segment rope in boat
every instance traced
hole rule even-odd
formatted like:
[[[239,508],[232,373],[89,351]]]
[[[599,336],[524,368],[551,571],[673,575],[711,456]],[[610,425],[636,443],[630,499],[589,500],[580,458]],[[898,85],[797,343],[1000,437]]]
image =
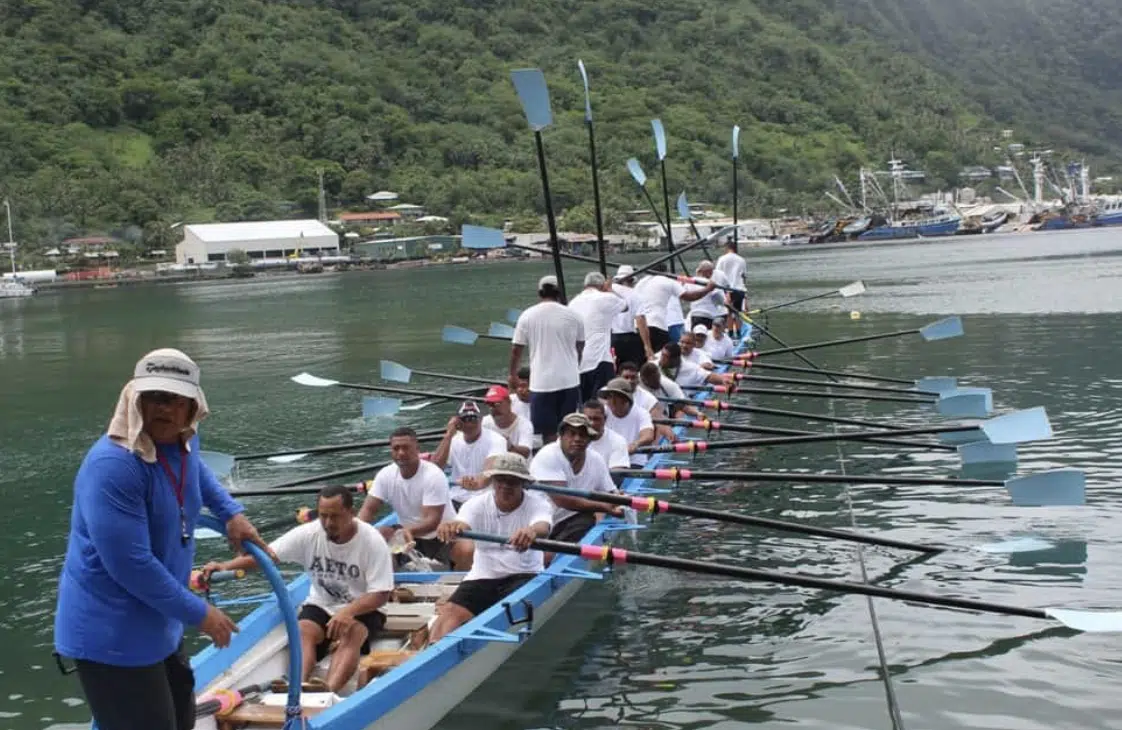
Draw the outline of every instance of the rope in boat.
[[[872,597],[867,595],[865,599],[870,619],[877,654],[879,671],[884,685],[888,713],[894,730],[905,730],[904,724],[893,681],[890,674],[882,635]],[[856,530],[857,526],[850,485],[845,484],[842,489],[851,528]],[[869,583],[868,574],[862,545],[856,544],[855,549],[862,583]],[[838,440],[835,445],[840,474],[846,475],[846,461],[842,446],[842,441]],[[830,399],[829,404],[831,417],[836,416],[835,402]],[[838,424],[831,424],[835,434],[839,433]]]

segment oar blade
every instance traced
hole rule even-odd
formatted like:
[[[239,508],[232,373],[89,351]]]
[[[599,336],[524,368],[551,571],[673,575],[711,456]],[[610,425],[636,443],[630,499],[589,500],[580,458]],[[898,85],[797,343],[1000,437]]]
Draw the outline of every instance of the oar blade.
[[[552,114],[548,89],[543,72],[536,68],[512,70],[511,76],[515,89],[523,108],[524,113],[531,128],[536,132],[543,130],[552,123]]]
[[[1045,608],[1044,612],[1069,628],[1082,632],[1093,633],[1113,633],[1122,632],[1122,611],[1087,611],[1081,610]]]
[[[267,461],[276,464],[287,464],[296,462],[306,457],[309,454],[303,453],[299,454],[289,454],[271,457],[268,457]]]
[[[578,66],[582,80],[584,89],[585,107],[585,122],[592,123],[592,115],[588,75],[582,60],[578,59]]]
[[[382,360],[380,363],[380,375],[382,379],[393,382],[410,383],[412,371],[408,368],[398,363],[391,361]]]
[[[329,387],[338,385],[339,381],[322,378],[304,372],[292,377],[291,380],[296,383],[301,385],[313,387]]]
[[[461,327],[450,325],[445,325],[442,330],[442,342],[466,345],[474,345],[478,338],[478,334],[471,330]]]
[[[429,406],[433,405],[433,401],[422,401],[424,402],[404,405],[400,406],[400,410],[405,411],[414,411],[423,409]]]
[[[362,403],[362,414],[364,418],[373,418],[390,416],[394,415],[400,411],[402,407],[400,399],[375,396],[364,396]]]
[[[740,128],[738,125],[734,125],[732,132],[732,159],[737,160],[739,156],[739,144]]]
[[[667,155],[667,147],[665,129],[660,119],[652,119],[651,124],[655,140],[657,156],[660,161],[665,159]]]
[[[992,414],[992,391],[987,388],[960,388],[943,394],[936,403],[939,413],[943,416],[965,418],[980,418]]]
[[[846,298],[860,295],[866,292],[866,288],[863,282],[859,280],[840,288],[837,292],[844,298]]]
[[[496,322],[491,322],[489,328],[488,335],[491,337],[498,337],[506,339],[510,339],[513,338],[514,332],[514,328],[507,324]]]
[[[461,246],[468,249],[479,250],[486,250],[504,248],[506,244],[504,233],[498,229],[481,226],[464,224],[461,229]]]
[[[522,310],[513,308],[507,310],[505,317],[510,324],[516,324],[522,313]]]
[[[918,391],[941,394],[958,389],[957,379],[953,377],[939,376],[921,378],[915,381],[915,387]]]
[[[627,162],[627,166],[630,174],[637,184],[641,187],[645,186],[647,178],[639,161],[635,158],[630,158]]]
[[[221,452],[203,450],[199,452],[199,456],[203,461],[217,477],[222,478],[229,476],[233,469],[235,464],[235,456]]]
[[[934,341],[958,337],[964,335],[964,330],[960,316],[952,316],[928,325],[920,329],[919,333],[925,341]]]
[[[679,218],[687,220],[691,218],[687,199],[684,191],[680,193],[677,199],[676,206]]]
[[[1003,444],[994,444],[983,440],[965,444],[959,445],[957,451],[964,467],[977,467],[985,465],[999,465],[1016,464],[1018,457],[1016,445],[1011,443]]]
[[[1044,407],[1037,407],[1021,410],[984,421],[979,425],[989,442],[995,444],[1011,444],[1047,440],[1053,438],[1053,432]]]
[[[1086,480],[1084,472],[1076,469],[1059,469],[1030,475],[1011,478],[1004,483],[1015,505],[1020,506],[1080,506],[1085,504],[1085,484]]]

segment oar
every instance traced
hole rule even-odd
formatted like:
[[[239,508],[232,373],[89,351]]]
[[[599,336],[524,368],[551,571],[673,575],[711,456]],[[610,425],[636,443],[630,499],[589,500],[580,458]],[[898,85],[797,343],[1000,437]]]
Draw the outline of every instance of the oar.
[[[247,699],[271,690],[272,681],[251,685],[234,690],[221,690],[201,696],[195,706],[195,718],[201,718],[216,715],[222,715],[230,712],[242,704]]]
[[[442,330],[442,342],[469,345],[474,345],[478,339],[486,339],[508,341],[512,338],[508,335],[480,334],[472,330],[463,327],[451,325],[445,325]]]
[[[602,218],[601,198],[600,198],[598,169],[588,75],[582,60],[578,59],[578,67],[583,82],[585,103],[585,122],[588,130],[590,162],[593,190],[595,219],[600,273],[606,277],[608,276]]]
[[[282,495],[317,494],[323,487],[319,484],[312,486],[298,486],[278,488],[252,489],[244,489],[229,492],[234,497],[248,497]],[[340,485],[350,491],[360,494],[368,492],[372,485],[373,479],[356,483]],[[298,520],[302,517],[298,513]],[[428,453],[421,456],[427,457]]]
[[[679,217],[686,220],[696,240],[700,240],[702,237],[697,229],[690,211],[686,194],[683,190],[677,198],[676,204]],[[713,260],[711,255],[706,246],[702,246],[702,250],[707,260]]]
[[[586,560],[620,564],[628,563],[680,570],[687,572],[831,591],[914,602],[928,605],[1057,621],[1076,631],[1103,633],[1122,631],[1122,611],[1092,611],[1053,608],[1037,609],[877,586],[731,565],[630,551],[606,545],[573,543],[537,538],[531,544],[531,549],[580,556]],[[465,530],[462,537],[473,540],[501,544],[509,543],[509,537]]]
[[[738,244],[739,240],[738,235],[739,228],[738,223],[738,169],[739,147],[739,139],[740,127],[734,124],[732,131],[732,137],[731,141],[732,147],[731,159],[732,167],[732,194],[733,242],[738,252]]]
[[[751,326],[753,330],[757,330],[781,347],[789,347],[789,344],[782,340],[760,323],[750,318],[742,312],[737,312],[738,315],[741,320]],[[806,365],[816,369],[821,367],[801,352],[796,350],[790,353]],[[837,380],[832,376],[828,376],[831,380]]]
[[[312,454],[321,454],[351,451],[388,446],[392,439],[379,439],[339,444],[307,447],[300,449],[292,449],[253,453],[233,457],[238,462],[265,459],[279,463],[290,463]],[[439,441],[443,436],[445,429],[441,428],[417,432],[417,441]]]
[[[392,461],[373,462],[330,472],[313,475],[291,480],[264,488],[260,491],[271,493],[281,490],[292,487],[310,484],[328,483],[340,478],[356,474],[374,472],[392,463]]]
[[[669,229],[669,218],[664,222],[652,197],[646,187],[647,178],[638,159],[630,158],[626,163],[630,174],[637,184],[645,197],[651,210],[663,232],[667,233],[669,242],[670,238]],[[671,274],[675,272],[674,259],[677,258],[684,272],[688,270],[680,251],[676,251],[671,243],[667,256]]]
[[[952,377],[936,376],[910,380],[908,379],[873,375],[848,371],[834,370],[753,361],[745,363],[750,369],[760,369],[826,375],[872,382],[891,383],[913,386],[917,391],[940,393],[955,389],[957,385],[957,379]]]
[[[706,419],[660,419],[652,419],[653,423],[660,425],[679,426],[692,429],[700,429],[709,432],[718,430],[735,433],[760,433],[778,435],[810,435],[817,432],[803,430],[745,424],[734,424]],[[865,440],[872,443],[918,449],[954,451],[956,447],[945,443],[923,442],[886,438],[871,438]],[[974,431],[969,441],[975,441],[982,438],[980,431]]]
[[[1080,506],[1085,504],[1085,473],[1076,469],[1056,469],[1004,480],[910,477],[879,475],[809,474],[788,472],[710,471],[673,468],[651,470],[635,469],[617,469],[612,472],[626,477],[649,478],[674,481],[697,479],[871,485],[995,487],[1005,487],[1016,506]]]
[[[857,533],[723,511],[657,500],[653,498],[587,491],[534,483],[526,487],[548,493],[579,497],[595,501],[628,506],[640,512],[677,514],[714,520],[721,522],[753,526],[795,533],[932,554],[947,551],[948,546],[925,545]]]
[[[553,121],[549,94],[544,75],[539,68],[512,70],[511,78],[524,111],[525,116],[534,135],[554,265],[561,304],[567,304],[565,283],[560,254],[560,248],[550,190],[542,134],[542,130],[550,126]]]
[[[726,361],[741,365],[758,358],[814,349],[818,349],[856,343],[900,337],[914,334],[918,334],[926,341],[930,342],[957,337],[963,334],[961,318],[957,316],[952,316],[919,328],[874,334],[814,343],[810,343],[775,349],[748,353],[744,356]]]
[[[421,370],[415,370],[393,361],[381,360],[380,365],[380,375],[382,379],[395,382],[410,383],[412,375],[416,375],[490,385],[502,384],[500,379],[491,379],[472,376]]]
[[[292,381],[302,385],[314,387],[330,387],[335,386],[350,389],[392,393],[401,395],[420,396],[437,400],[467,400],[482,402],[484,398],[473,395],[463,395],[455,393],[399,388],[387,386],[347,383],[321,378],[305,373],[291,377]],[[363,398],[363,417],[372,417],[390,415],[398,412],[402,408],[400,399],[386,398]]]
[[[862,281],[858,280],[842,287],[818,294],[779,304],[752,310],[748,314],[757,314],[764,313],[810,301],[836,296],[847,298],[863,294],[866,290],[865,286]]]
[[[667,234],[668,252],[675,252],[673,237],[666,167],[667,145],[665,130],[660,119],[652,119],[651,123],[655,144],[656,151],[661,170],[662,190],[664,200],[665,228]],[[684,262],[679,257],[684,272],[689,271]]]
[[[928,390],[917,387],[906,388],[878,385],[844,383],[826,380],[812,380],[797,378],[778,377],[759,375],[749,372],[736,375],[736,380],[750,380],[756,382],[762,382],[806,386],[823,387],[833,389],[857,390],[871,392],[907,394],[917,397],[925,397],[938,396],[946,391],[938,390]]]

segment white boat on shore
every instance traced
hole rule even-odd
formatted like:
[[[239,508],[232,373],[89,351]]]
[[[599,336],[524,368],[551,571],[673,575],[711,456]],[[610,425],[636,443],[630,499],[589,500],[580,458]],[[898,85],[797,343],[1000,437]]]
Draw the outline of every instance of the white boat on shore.
[[[36,290],[19,280],[9,279],[0,280],[0,299],[11,298],[20,298],[32,296]]]

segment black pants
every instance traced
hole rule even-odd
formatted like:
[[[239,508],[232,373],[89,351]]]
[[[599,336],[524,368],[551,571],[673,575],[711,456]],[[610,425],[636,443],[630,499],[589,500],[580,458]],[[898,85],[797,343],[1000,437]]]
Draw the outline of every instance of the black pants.
[[[611,336],[612,347],[615,352],[617,366],[630,362],[639,368],[646,360],[642,339],[638,333],[616,333]]]
[[[99,730],[193,730],[195,723],[194,673],[181,648],[158,664],[135,667],[121,667],[83,660],[76,660],[77,673],[88,703]]]
[[[670,335],[668,330],[652,327],[648,327],[648,333],[653,353],[657,356],[662,349],[670,340]]]

